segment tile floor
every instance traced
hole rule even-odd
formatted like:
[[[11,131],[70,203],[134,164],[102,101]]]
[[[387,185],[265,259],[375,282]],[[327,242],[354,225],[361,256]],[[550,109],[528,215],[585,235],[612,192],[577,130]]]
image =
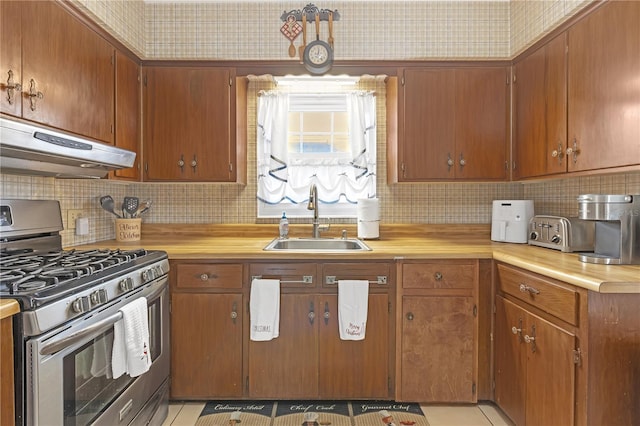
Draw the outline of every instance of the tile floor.
[[[490,403],[483,402],[476,405],[433,405],[421,406],[430,426],[512,426],[512,424],[496,406]],[[204,402],[185,402],[175,401],[170,403],[168,417],[162,426],[191,426],[195,425],[197,419],[204,406]]]

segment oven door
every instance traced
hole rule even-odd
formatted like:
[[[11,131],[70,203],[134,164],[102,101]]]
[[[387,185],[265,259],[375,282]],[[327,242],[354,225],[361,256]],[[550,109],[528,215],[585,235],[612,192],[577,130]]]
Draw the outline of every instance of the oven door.
[[[130,423],[149,401],[157,403],[159,390],[167,385],[169,366],[169,329],[167,277],[165,276],[143,286],[96,313],[91,312],[86,316],[65,325],[60,329],[27,341],[27,355],[31,362],[27,362],[27,425],[55,424],[69,426],[92,424],[125,425]],[[121,317],[119,308],[142,296],[147,297],[150,343],[151,366],[148,372],[133,378],[125,374],[114,380],[111,374],[111,353],[114,325]]]

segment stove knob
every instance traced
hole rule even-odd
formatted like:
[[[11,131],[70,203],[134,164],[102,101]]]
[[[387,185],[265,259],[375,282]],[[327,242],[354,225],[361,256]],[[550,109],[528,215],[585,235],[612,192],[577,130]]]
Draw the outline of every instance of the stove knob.
[[[99,289],[90,294],[91,303],[94,305],[102,304],[107,302],[108,301],[108,297],[107,293],[105,289]]]
[[[531,232],[530,235],[530,240],[537,240],[538,238],[538,233],[536,232]]]
[[[88,296],[84,296],[78,298],[73,301],[71,306],[73,311],[77,313],[82,313],[88,311],[90,308],[90,301]]]
[[[562,241],[560,236],[556,234],[552,237],[551,238],[551,242],[555,244],[560,244],[561,242]]]
[[[133,289],[133,281],[131,277],[127,277],[119,282],[119,287],[122,292],[124,292],[129,291]]]

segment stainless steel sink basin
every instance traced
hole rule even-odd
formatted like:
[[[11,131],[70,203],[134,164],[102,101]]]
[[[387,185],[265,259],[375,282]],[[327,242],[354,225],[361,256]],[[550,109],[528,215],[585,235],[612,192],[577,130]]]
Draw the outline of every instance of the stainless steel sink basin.
[[[282,239],[276,238],[267,245],[263,250],[270,251],[325,252],[341,252],[364,251],[372,251],[362,240],[352,238],[343,239],[341,238],[302,238]]]

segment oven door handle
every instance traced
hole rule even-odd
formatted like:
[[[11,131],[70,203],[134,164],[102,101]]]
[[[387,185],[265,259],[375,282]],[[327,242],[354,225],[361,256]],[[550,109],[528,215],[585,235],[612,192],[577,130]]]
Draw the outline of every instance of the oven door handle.
[[[88,327],[82,329],[61,339],[52,341],[42,346],[39,352],[42,355],[49,355],[59,351],[92,334],[98,334],[111,326],[121,319],[123,315],[120,310],[112,315]],[[150,295],[146,296],[150,301],[155,299],[165,288],[166,278],[160,287]]]

